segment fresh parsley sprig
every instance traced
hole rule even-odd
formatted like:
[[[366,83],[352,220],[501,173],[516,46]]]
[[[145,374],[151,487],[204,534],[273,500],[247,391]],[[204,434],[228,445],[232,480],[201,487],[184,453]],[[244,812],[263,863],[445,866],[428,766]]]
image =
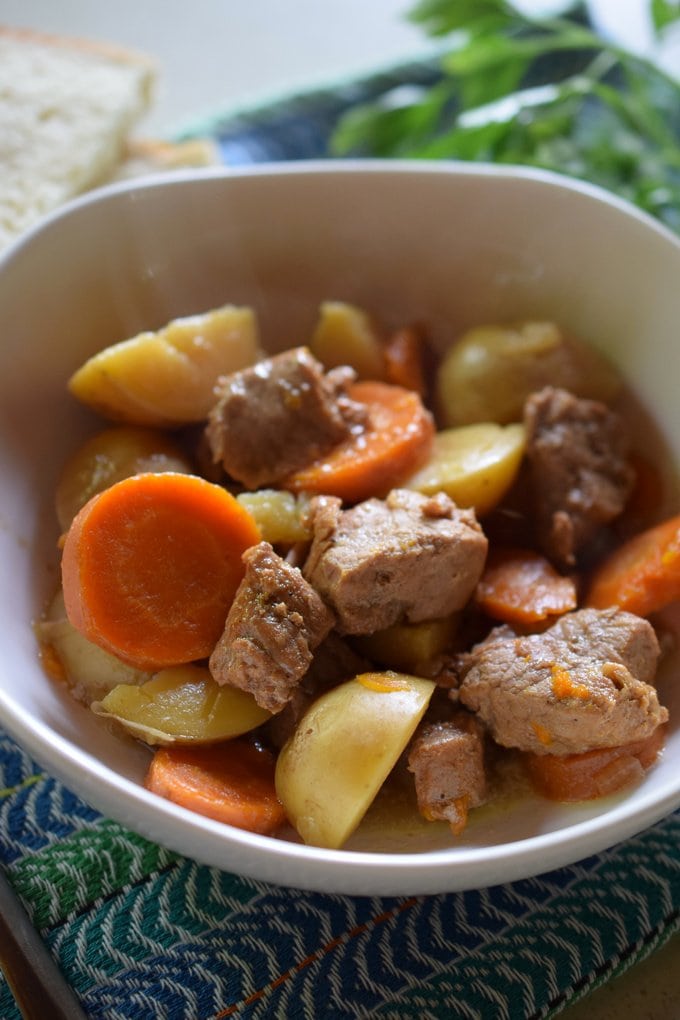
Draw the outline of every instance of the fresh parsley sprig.
[[[441,76],[432,87],[386,94],[378,101],[352,109],[340,121],[331,141],[334,154],[488,161],[526,165],[554,170],[596,183],[632,201],[680,232],[680,82],[647,60],[606,39],[589,27],[585,5],[576,3],[565,17],[532,17],[505,0],[420,0],[409,16],[431,36],[444,39],[449,47],[441,58]],[[679,0],[651,0],[651,16],[658,32],[664,31],[680,17]]]

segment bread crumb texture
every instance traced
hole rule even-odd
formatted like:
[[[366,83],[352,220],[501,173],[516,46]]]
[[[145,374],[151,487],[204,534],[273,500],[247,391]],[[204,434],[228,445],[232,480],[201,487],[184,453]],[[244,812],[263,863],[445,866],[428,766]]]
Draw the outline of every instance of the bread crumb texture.
[[[124,156],[129,132],[150,105],[156,73],[154,62],[141,55],[93,43],[0,28],[0,250],[48,211],[110,177]]]

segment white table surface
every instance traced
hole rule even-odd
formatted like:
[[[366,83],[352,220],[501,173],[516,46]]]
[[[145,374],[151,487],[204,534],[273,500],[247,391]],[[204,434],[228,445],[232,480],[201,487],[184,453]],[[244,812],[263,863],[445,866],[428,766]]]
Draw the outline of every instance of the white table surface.
[[[165,136],[204,115],[234,106],[249,105],[286,93],[361,74],[432,50],[432,43],[403,16],[409,0],[189,0],[116,0],[110,4],[99,0],[0,0],[0,23],[64,33],[114,42],[152,54],[159,62],[160,79],[154,108],[142,125],[144,132]]]
[[[114,0],[0,0],[0,23],[105,40],[147,52],[157,58],[161,76],[153,109],[141,126],[145,133],[165,138],[203,116],[235,107],[252,105],[286,93],[332,83],[434,52],[437,45],[406,19],[412,0]],[[629,44],[648,47],[647,0],[592,0],[592,8],[603,27]],[[526,7],[553,6],[561,0],[520,0]]]

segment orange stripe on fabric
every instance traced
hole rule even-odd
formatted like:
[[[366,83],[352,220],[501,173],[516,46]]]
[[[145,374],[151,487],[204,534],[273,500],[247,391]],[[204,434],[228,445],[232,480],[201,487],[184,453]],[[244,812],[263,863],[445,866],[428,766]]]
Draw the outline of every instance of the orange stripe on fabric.
[[[346,933],[331,940],[318,950],[303,959],[258,990],[236,1003],[215,1014],[214,1020],[219,1020],[234,1015],[240,1008],[249,1006],[262,998],[268,993],[277,989],[292,977],[296,975],[340,946],[372,928],[388,921],[414,906],[417,901],[417,897],[411,897],[392,910],[383,912],[377,915],[370,920],[354,927]]]

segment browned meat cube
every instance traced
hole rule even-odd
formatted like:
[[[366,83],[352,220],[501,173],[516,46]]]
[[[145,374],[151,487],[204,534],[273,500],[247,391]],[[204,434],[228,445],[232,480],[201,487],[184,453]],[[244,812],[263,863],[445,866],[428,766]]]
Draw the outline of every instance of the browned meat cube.
[[[627,458],[627,442],[622,420],[602,403],[578,398],[564,390],[547,387],[527,399],[523,416],[527,430],[527,451],[539,539],[544,552],[560,567],[567,568],[575,565],[578,554],[596,535],[599,529],[621,514],[632,487],[634,476]]]
[[[314,649],[326,638],[333,626],[333,615],[298,569],[279,557],[268,543],[262,542],[243,553],[246,572],[228,615],[224,632],[210,658],[210,671],[217,682],[249,691],[261,706],[272,712],[279,712],[291,699],[300,681],[310,666]]]
[[[443,820],[448,822],[453,833],[457,835],[465,829],[469,809],[482,805],[486,798],[486,779],[484,763],[484,741],[483,728],[475,718],[467,713],[458,711],[450,721],[427,724],[417,733],[409,751],[408,768],[414,773],[416,793],[419,811],[428,820]]]
[[[653,681],[660,652],[656,634],[647,620],[616,609],[600,610],[586,609],[567,614],[544,633],[514,637],[505,626],[494,631],[460,660],[459,702],[476,712],[498,744],[540,754],[566,755],[621,745],[644,738],[669,717],[666,709],[660,705]]]
[[[463,607],[474,590],[483,569],[487,550],[487,541],[472,510],[460,509],[444,494],[430,497],[406,490],[393,490],[385,500],[371,499],[343,511],[340,501],[332,497],[319,497],[311,502],[313,541],[302,573],[336,612],[338,633],[359,635],[384,629],[402,619],[413,622],[445,616]]]
[[[300,347],[261,361],[254,366],[220,379],[216,388],[217,402],[210,414],[206,434],[213,458],[233,478],[251,489],[274,484],[323,455],[348,436],[352,427],[363,420],[363,408],[346,396],[346,387],[354,378],[354,372],[348,368],[335,369],[327,373],[306,347]]]

